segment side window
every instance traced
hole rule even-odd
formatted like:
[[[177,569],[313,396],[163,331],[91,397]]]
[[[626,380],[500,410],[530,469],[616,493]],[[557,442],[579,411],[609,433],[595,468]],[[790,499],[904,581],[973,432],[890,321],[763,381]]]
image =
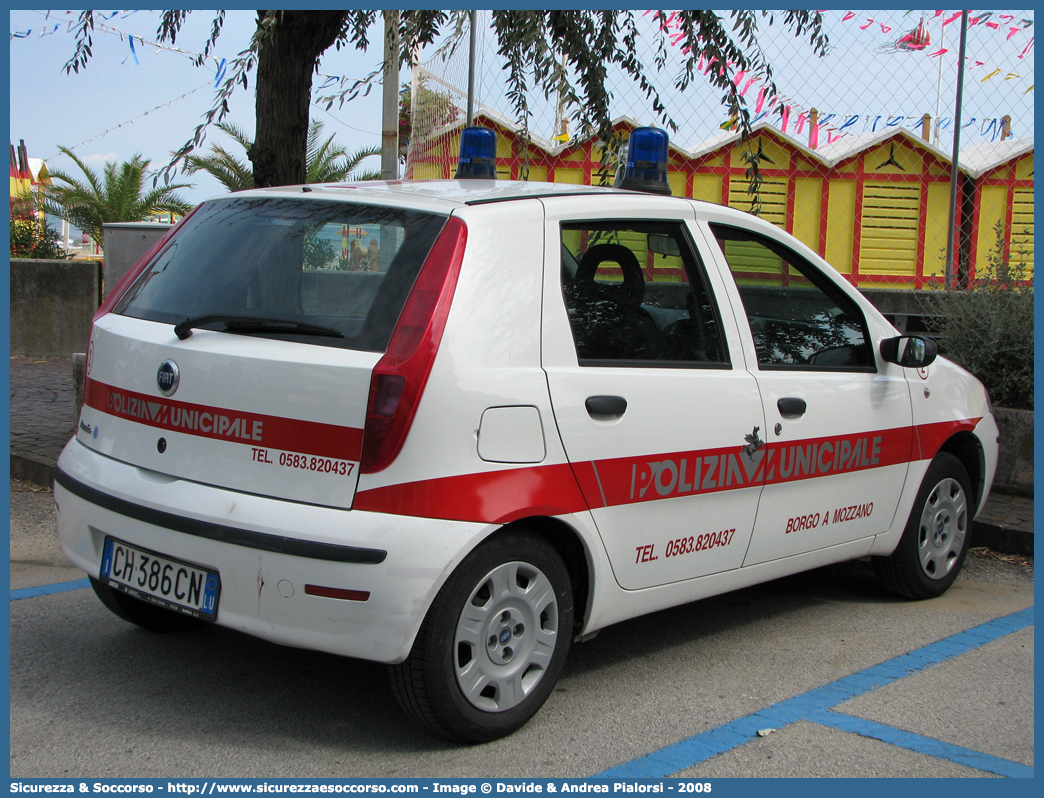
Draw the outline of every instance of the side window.
[[[563,222],[561,229],[562,259],[562,287],[580,365],[634,365],[727,367],[729,363],[713,301],[682,222],[613,221]]]
[[[843,370],[874,371],[875,364],[863,316],[857,305],[836,285],[806,260],[776,241],[739,228],[712,224],[711,228],[724,254],[738,288],[757,351],[759,369]]]

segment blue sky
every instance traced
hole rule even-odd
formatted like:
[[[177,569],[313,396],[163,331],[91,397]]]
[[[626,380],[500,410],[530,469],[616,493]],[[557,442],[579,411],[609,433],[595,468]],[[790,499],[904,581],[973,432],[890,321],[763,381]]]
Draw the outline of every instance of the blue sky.
[[[196,68],[188,56],[140,42],[157,42],[158,11],[120,12],[103,24],[126,35],[96,31],[92,59],[79,73],[66,74],[63,67],[74,51],[74,34],[67,31],[67,21],[77,19],[77,13],[47,12],[11,10],[10,32],[33,31],[29,36],[10,40],[11,90],[10,140],[17,145],[24,138],[30,156],[44,158],[51,168],[76,171],[71,161],[57,150],[61,144],[99,171],[106,160],[127,160],[137,152],[150,159],[154,168],[165,164],[173,151],[187,141],[213,101],[216,65]],[[325,134],[333,133],[348,149],[381,144],[380,87],[369,95],[328,113],[313,105],[313,116],[325,122]],[[323,74],[364,77],[382,61],[379,31],[367,54],[350,50],[330,51],[321,64]],[[255,24],[254,11],[230,11],[214,55],[231,60],[246,46]],[[202,51],[213,16],[211,11],[192,13],[175,46],[193,52]],[[238,90],[231,99],[229,120],[254,133],[254,101],[252,80],[250,90]],[[224,192],[218,182],[199,174],[178,181],[198,184],[182,194],[193,203]],[[211,130],[207,142],[230,143],[221,131]],[[366,166],[379,169],[379,159],[373,157]],[[132,56],[127,35],[136,37]]]

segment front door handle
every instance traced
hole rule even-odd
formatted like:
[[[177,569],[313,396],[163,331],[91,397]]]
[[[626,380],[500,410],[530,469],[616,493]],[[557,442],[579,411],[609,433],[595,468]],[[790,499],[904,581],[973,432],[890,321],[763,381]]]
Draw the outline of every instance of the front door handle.
[[[803,415],[806,411],[806,403],[803,399],[797,398],[788,397],[777,400],[777,407],[780,413],[784,417],[798,417]]]
[[[603,417],[619,417],[623,415],[627,408],[627,402],[625,398],[618,396],[602,395],[588,397],[584,403],[588,412],[592,417],[598,416]]]

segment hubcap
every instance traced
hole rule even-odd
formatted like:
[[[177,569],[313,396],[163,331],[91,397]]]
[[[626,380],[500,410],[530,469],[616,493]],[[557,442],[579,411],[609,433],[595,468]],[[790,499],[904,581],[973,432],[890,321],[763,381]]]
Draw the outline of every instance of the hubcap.
[[[951,478],[945,478],[935,487],[925,503],[919,525],[918,546],[919,562],[924,573],[931,579],[942,579],[952,570],[963,548],[968,526],[968,515],[967,498],[959,482]]]
[[[458,621],[454,644],[454,663],[457,682],[469,703],[484,711],[501,712],[516,706],[529,695],[545,673],[554,652],[558,629],[558,607],[553,587],[545,575],[533,565],[521,562],[501,564],[481,580],[465,603]]]

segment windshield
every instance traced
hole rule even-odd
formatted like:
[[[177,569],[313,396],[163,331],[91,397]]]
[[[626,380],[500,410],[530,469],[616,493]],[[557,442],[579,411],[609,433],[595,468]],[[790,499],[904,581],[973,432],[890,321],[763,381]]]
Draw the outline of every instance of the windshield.
[[[189,218],[170,244],[145,270],[114,310],[123,315],[175,325],[190,319],[206,319],[196,327],[322,345],[383,352],[423,261],[445,223],[446,217],[399,209],[318,200],[234,197],[206,203]],[[249,326],[222,322],[246,317],[281,322]],[[307,334],[307,325],[335,330],[340,336]]]

